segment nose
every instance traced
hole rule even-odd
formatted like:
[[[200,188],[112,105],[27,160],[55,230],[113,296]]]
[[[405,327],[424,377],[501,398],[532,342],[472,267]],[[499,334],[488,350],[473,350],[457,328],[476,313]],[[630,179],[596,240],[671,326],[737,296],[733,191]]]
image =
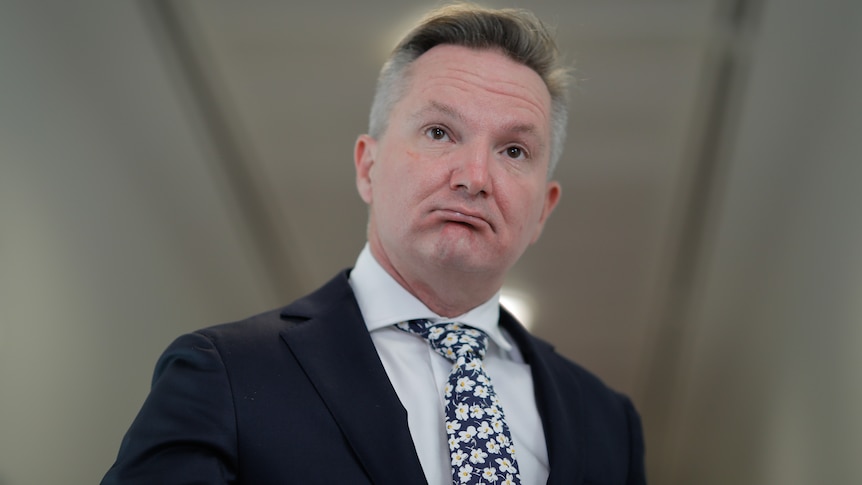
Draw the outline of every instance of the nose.
[[[471,196],[486,196],[491,194],[491,181],[489,172],[492,156],[489,150],[478,147],[464,147],[463,152],[459,154],[455,158],[451,174],[450,183],[450,189],[458,191],[464,191]]]

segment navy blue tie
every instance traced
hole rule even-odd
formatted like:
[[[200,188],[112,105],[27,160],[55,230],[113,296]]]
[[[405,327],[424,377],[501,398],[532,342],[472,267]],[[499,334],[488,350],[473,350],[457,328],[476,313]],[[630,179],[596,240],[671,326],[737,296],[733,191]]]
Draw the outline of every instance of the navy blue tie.
[[[487,334],[467,325],[449,322],[435,324],[425,319],[399,323],[396,328],[421,336],[427,340],[433,349],[454,364],[444,389],[446,429],[452,466],[453,484],[482,484],[505,485],[519,484],[520,480],[511,433],[506,423],[501,405],[483,365],[488,338]]]

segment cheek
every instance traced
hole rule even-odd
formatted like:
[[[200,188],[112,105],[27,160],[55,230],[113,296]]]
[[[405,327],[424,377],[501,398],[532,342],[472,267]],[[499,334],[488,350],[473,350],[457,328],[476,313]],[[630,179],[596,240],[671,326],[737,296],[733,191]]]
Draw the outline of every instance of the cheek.
[[[394,224],[401,220],[409,209],[410,201],[415,190],[411,185],[412,178],[403,170],[392,170],[396,167],[386,167],[378,172],[378,176],[374,181],[375,209],[379,214],[387,219],[387,223]]]
[[[391,174],[390,180],[390,190],[395,190],[401,193],[405,201],[410,200],[417,201],[430,197],[447,188],[449,179],[445,161],[428,157],[412,151],[407,151],[406,156]]]
[[[522,239],[531,239],[533,230],[540,220],[543,208],[543,198],[539,195],[535,195],[536,191],[529,187],[518,186],[513,188],[508,192],[509,196],[504,198],[498,197],[498,205],[500,209],[507,217],[510,222],[512,229],[519,232]]]

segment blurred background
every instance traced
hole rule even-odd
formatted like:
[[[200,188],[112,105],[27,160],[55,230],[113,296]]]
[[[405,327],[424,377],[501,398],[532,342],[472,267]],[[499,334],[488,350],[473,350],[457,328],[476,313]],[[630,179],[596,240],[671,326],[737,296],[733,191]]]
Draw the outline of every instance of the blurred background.
[[[526,304],[533,331],[634,399],[645,423],[649,480],[654,484],[862,484],[862,93],[862,2],[834,0],[524,0],[484,4],[528,7],[557,29],[561,50],[577,69],[567,148],[557,173],[564,195],[543,236],[514,269],[505,290]],[[353,263],[364,241],[365,209],[354,188],[352,142],[364,130],[377,70],[398,38],[433,3],[398,1],[31,1],[1,0],[0,5],[0,485],[96,483],[112,463],[123,435],[147,393],[153,365],[163,349],[181,333],[284,305]]]

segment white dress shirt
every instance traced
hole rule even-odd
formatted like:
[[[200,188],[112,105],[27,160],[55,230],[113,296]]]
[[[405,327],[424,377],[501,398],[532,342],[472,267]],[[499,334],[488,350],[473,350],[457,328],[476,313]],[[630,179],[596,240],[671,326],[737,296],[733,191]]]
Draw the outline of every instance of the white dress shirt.
[[[453,364],[433,350],[424,339],[395,328],[394,324],[404,321],[423,318],[433,321],[458,321],[483,330],[490,337],[484,365],[502,405],[515,447],[522,485],[546,484],[548,473],[548,458],[542,425],[534,397],[532,376],[519,351],[499,326],[499,293],[481,305],[456,318],[444,319],[430,310],[419,300],[407,291],[379,265],[366,244],[358,258],[349,280],[373,342],[391,382],[408,414],[408,426],[424,472],[429,484],[453,484],[447,436],[444,429],[444,403],[443,388]]]

